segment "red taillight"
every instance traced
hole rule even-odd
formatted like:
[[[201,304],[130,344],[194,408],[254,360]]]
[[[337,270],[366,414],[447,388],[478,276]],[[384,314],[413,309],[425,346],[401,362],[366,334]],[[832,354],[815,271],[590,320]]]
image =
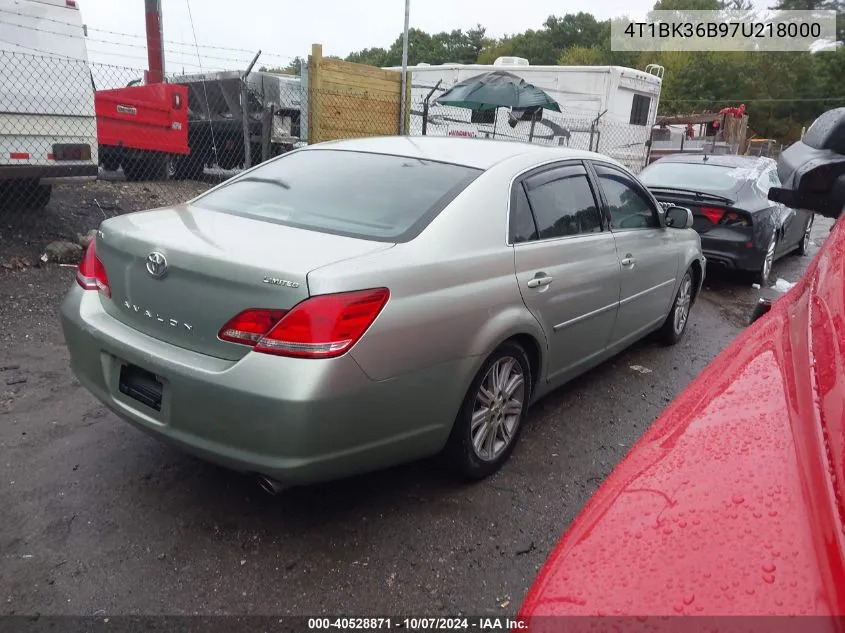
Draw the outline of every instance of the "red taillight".
[[[67,8],[76,9],[78,8],[77,2],[74,0],[66,0],[66,6]]]
[[[278,323],[287,312],[283,310],[251,309],[240,313],[226,324],[219,334],[220,339],[231,342],[254,345]]]
[[[92,240],[87,248],[82,260],[77,271],[77,282],[84,290],[99,290],[109,298],[111,296],[109,284],[105,269],[102,263],[96,255],[96,240]]]
[[[219,335],[221,339],[255,346],[255,351],[270,354],[306,358],[332,358],[342,355],[356,343],[375,320],[389,298],[389,291],[385,288],[316,296],[303,301],[288,312],[280,310],[249,310],[238,315],[223,327]]]
[[[713,224],[718,224],[724,213],[724,209],[711,207],[701,207],[701,213],[707,217]]]

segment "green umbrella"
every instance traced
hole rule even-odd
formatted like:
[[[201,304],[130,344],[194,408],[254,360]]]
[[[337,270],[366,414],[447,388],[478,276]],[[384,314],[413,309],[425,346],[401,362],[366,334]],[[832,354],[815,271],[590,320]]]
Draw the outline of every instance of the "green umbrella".
[[[469,78],[456,84],[435,100],[438,105],[466,108],[477,111],[495,110],[501,107],[507,107],[516,110],[534,110],[542,108],[560,112],[560,106],[548,94],[517,76],[505,71],[493,71]]]

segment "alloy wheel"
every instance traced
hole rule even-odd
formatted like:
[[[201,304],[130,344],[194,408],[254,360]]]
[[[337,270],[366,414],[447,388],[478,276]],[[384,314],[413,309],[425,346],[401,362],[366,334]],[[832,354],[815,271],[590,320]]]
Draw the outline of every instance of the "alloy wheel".
[[[683,279],[679,291],[675,304],[674,317],[674,331],[679,335],[683,332],[688,320],[690,309],[692,294],[692,281],[688,272]]]
[[[508,447],[512,442],[521,420],[526,392],[525,376],[521,364],[513,356],[505,356],[494,363],[486,373],[476,394],[470,426],[470,433],[473,450],[477,457],[484,461],[491,462],[497,459]]]

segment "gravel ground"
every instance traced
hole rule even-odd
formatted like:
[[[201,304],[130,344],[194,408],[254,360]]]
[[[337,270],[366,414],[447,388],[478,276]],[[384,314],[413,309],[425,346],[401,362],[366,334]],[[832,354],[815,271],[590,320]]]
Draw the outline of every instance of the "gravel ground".
[[[152,614],[321,615],[426,614],[514,615],[540,565],[589,496],[671,399],[741,330],[759,292],[746,283],[711,273],[701,300],[696,304],[685,341],[670,349],[646,340],[543,400],[530,413],[524,433],[508,465],[494,477],[472,486],[460,485],[426,462],[270,497],[259,491],[253,480],[207,464],[163,446],[117,419],[82,388],[71,374],[57,318],[58,303],[74,277],[73,269],[46,266],[0,272],[0,505],[0,615],[125,615]],[[69,224],[61,230],[45,222],[23,236],[25,252],[35,253],[60,230],[83,232],[100,211],[79,204],[78,211],[52,212]],[[795,282],[810,259],[791,256],[776,265],[775,275]],[[818,221],[813,236],[818,244],[826,237],[830,222]],[[143,202],[143,183],[130,188]],[[8,232],[4,232],[3,255],[7,256]]]
[[[120,172],[110,172],[102,179],[84,184],[55,186],[51,201],[44,210],[35,210],[0,205],[0,266],[9,267],[13,261],[23,261],[25,266],[36,263],[46,244],[55,240],[76,241],[76,236],[98,227],[103,220],[123,213],[179,203],[194,197],[220,180],[209,176],[207,181],[129,182],[124,181]]]

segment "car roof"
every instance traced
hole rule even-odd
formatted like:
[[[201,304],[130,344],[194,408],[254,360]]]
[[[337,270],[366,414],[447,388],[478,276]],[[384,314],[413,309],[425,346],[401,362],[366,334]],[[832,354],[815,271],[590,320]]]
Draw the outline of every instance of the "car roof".
[[[538,162],[558,157],[562,160],[571,159],[598,159],[624,167],[611,158],[596,153],[552,146],[513,141],[473,138],[428,136],[424,137],[398,136],[376,137],[330,141],[308,146],[306,150],[327,149],[389,154],[450,163],[486,170],[503,161],[516,156],[536,156]]]
[[[682,153],[676,153],[662,157],[653,163],[670,163],[668,162],[695,164],[705,164],[747,169],[755,171],[762,171],[770,167],[776,166],[776,162],[771,158],[759,156],[731,155]]]

